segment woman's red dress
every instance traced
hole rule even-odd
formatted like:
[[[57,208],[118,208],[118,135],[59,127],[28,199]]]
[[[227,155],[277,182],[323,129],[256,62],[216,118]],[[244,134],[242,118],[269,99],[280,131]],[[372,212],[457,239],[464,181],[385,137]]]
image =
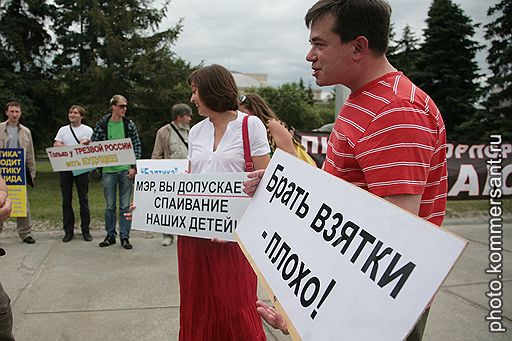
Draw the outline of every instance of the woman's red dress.
[[[255,341],[266,340],[261,318],[256,310],[257,292],[257,277],[237,243],[233,242],[223,243],[213,242],[207,239],[179,236],[178,241],[178,257],[180,292],[180,324],[179,341]]]

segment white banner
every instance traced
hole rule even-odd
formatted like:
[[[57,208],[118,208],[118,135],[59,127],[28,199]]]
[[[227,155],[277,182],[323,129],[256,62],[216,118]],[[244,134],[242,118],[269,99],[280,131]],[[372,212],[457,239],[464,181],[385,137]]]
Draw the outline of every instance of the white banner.
[[[137,174],[183,174],[187,172],[188,168],[188,159],[143,159],[141,160],[137,160],[136,164],[137,168]]]
[[[79,145],[59,147],[46,148],[46,150],[54,172],[76,170],[100,167],[124,165],[130,165],[135,164],[135,156],[130,138],[115,140],[92,142],[88,145]]]
[[[251,198],[243,192],[243,183],[247,178],[245,173],[223,173],[219,174],[192,174],[156,175],[137,174],[135,179],[134,198],[134,204],[136,208],[133,212],[132,229],[211,239],[216,238],[230,241],[234,241],[233,233],[236,228]]]
[[[236,231],[237,237],[256,272],[262,275],[293,325],[292,334],[303,340],[404,340],[434,295],[465,247],[465,241],[361,189],[278,150],[274,155],[268,168]]]

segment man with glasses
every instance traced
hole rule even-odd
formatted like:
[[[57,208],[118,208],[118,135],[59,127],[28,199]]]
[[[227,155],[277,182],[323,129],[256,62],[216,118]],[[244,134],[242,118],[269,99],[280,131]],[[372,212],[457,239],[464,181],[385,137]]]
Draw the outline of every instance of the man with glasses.
[[[119,187],[119,230],[121,245],[126,249],[133,249],[129,241],[129,237],[131,226],[131,222],[124,217],[124,213],[129,211],[134,178],[136,173],[135,165],[122,165],[120,166],[110,166],[102,168],[102,176],[101,180],[104,192],[106,202],[105,217],[105,229],[107,234],[104,240],[98,245],[101,247],[106,247],[116,243],[116,197],[117,187]],[[132,143],[136,159],[141,158],[141,144],[136,126],[133,122],[125,117],[127,110],[128,103],[125,97],[121,95],[114,95],[110,101],[112,113],[104,116],[96,125],[90,141],[98,141],[113,140],[125,138],[130,138]]]

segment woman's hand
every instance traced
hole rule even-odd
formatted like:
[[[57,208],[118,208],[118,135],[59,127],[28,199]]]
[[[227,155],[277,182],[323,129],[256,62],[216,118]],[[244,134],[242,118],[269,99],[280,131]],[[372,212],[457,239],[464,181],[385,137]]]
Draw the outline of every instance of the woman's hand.
[[[262,169],[255,171],[247,174],[247,175],[250,180],[245,181],[244,184],[244,188],[243,190],[247,195],[252,197],[258,186],[265,171],[264,169]]]

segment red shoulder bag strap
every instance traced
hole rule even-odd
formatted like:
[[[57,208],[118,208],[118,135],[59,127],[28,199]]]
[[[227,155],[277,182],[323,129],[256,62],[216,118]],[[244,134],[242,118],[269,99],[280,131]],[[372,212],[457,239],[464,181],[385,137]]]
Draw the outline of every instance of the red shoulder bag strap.
[[[254,169],[254,164],[253,164],[251,155],[249,138],[248,127],[248,121],[249,115],[245,115],[243,119],[242,126],[242,137],[244,150],[245,170],[247,172],[252,172]]]

